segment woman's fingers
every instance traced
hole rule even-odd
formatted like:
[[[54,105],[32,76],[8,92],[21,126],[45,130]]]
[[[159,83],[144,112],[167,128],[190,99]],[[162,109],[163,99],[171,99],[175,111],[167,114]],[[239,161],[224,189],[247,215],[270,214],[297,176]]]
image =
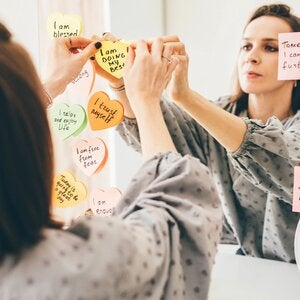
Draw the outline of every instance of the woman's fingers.
[[[140,41],[136,42],[136,46],[135,51],[137,59],[138,58],[142,56],[149,55],[149,52],[147,42],[144,40],[138,40]]]
[[[115,42],[116,41],[120,40],[121,39],[113,35],[109,32],[105,32],[104,34],[103,32],[102,39],[102,40]]]
[[[169,62],[167,73],[167,77],[170,78],[171,76],[171,75],[179,63],[180,62],[177,56],[172,56],[170,61]]]
[[[95,41],[97,42],[93,42],[88,45],[80,52],[80,56],[86,60],[88,60],[91,56],[95,55],[96,52],[100,49],[102,45],[100,41]]]
[[[163,57],[163,50],[164,46],[162,40],[159,38],[155,38],[153,42],[151,48],[151,53],[156,61],[161,61]]]
[[[174,35],[170,35],[166,36],[163,36],[159,37],[162,41],[163,43],[174,42],[180,42],[180,40],[178,36]],[[153,37],[155,38],[151,38],[148,40],[147,41],[149,44],[150,46],[157,37]]]
[[[163,56],[169,57],[172,55],[186,55],[185,46],[182,42],[171,42],[169,43],[164,43],[164,47]]]
[[[127,71],[130,70],[134,63],[135,57],[135,53],[134,49],[130,45],[128,49],[128,53],[127,58],[125,64],[125,66],[123,70],[123,74],[126,74]]]
[[[83,49],[89,45],[92,41],[93,40],[82,37],[72,37],[68,38],[60,39],[65,44],[68,49],[73,49],[71,48],[78,49]]]

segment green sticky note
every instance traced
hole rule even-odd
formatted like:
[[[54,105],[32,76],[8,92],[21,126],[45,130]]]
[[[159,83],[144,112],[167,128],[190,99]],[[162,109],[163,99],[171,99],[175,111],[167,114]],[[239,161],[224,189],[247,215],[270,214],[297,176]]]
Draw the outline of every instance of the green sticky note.
[[[73,105],[69,105],[65,103],[59,103],[54,105],[51,109],[51,119],[52,125],[56,133],[64,140],[72,136],[76,136],[80,134],[87,125],[87,118],[85,110],[82,106],[77,104]]]

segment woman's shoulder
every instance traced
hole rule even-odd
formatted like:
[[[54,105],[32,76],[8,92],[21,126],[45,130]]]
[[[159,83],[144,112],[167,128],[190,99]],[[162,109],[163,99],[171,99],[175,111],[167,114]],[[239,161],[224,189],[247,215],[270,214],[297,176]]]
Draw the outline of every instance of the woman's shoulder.
[[[289,117],[282,121],[284,128],[286,129],[297,126],[297,129],[300,129],[300,110],[298,110],[295,114]]]
[[[216,105],[229,112],[234,113],[234,112],[236,108],[236,102],[234,101],[232,101],[232,97],[229,95],[224,95],[226,96],[222,96],[211,102],[215,103]]]

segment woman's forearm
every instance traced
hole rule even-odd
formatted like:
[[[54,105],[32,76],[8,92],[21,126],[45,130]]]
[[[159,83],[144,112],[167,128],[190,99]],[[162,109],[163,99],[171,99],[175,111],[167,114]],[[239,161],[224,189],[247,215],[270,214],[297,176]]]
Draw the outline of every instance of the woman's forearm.
[[[222,145],[230,152],[235,152],[241,145],[244,139],[247,130],[247,126],[245,122],[240,118],[226,111],[210,102],[202,96],[191,90],[185,97],[184,101],[178,101],[177,104],[186,111],[205,129]]]
[[[109,84],[110,88],[114,94],[117,100],[121,102],[124,108],[124,114],[127,118],[134,119],[135,119],[135,115],[132,109],[127,96],[126,94],[125,85],[114,86],[113,84]]]
[[[137,115],[137,121],[139,129],[142,150],[144,161],[150,158],[154,155],[160,152],[166,152],[170,151],[177,152],[173,142],[171,138],[163,117],[159,104],[157,105],[140,109]]]

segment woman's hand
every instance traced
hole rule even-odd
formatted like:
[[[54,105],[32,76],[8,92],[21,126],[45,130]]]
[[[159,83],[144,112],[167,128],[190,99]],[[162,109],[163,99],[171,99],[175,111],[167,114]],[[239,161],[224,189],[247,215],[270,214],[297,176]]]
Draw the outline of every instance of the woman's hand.
[[[163,56],[164,46],[161,39],[156,39],[150,44],[144,41],[139,41],[135,44],[130,45],[128,55],[123,74],[127,95],[131,106],[137,120],[140,135],[142,152],[145,160],[159,152],[176,151],[176,150],[164,120],[160,105],[160,100],[162,93],[174,70],[177,64],[177,59]]]
[[[53,43],[48,64],[48,77],[44,84],[45,88],[52,98],[54,98],[60,94],[63,93],[69,83],[77,77],[85,64],[90,57],[94,55],[101,46],[101,44],[99,41],[95,41],[81,37],[74,37],[68,38],[55,39]]]
[[[145,108],[148,109],[152,106],[158,105],[162,94],[177,64],[177,59],[164,56],[164,45],[162,39],[155,39],[149,44],[145,41],[138,41],[137,43],[130,45],[128,55],[123,74],[124,74],[124,80],[126,88],[126,93],[129,99],[132,108],[135,114],[138,115],[140,110]]]
[[[176,58],[178,62],[176,67],[174,71],[168,84],[167,89],[172,99],[176,102],[183,102],[186,98],[190,92],[190,89],[188,79],[188,67],[189,59],[187,54],[185,50],[185,45],[181,42],[177,36],[166,36],[161,38],[164,44],[163,56]]]

